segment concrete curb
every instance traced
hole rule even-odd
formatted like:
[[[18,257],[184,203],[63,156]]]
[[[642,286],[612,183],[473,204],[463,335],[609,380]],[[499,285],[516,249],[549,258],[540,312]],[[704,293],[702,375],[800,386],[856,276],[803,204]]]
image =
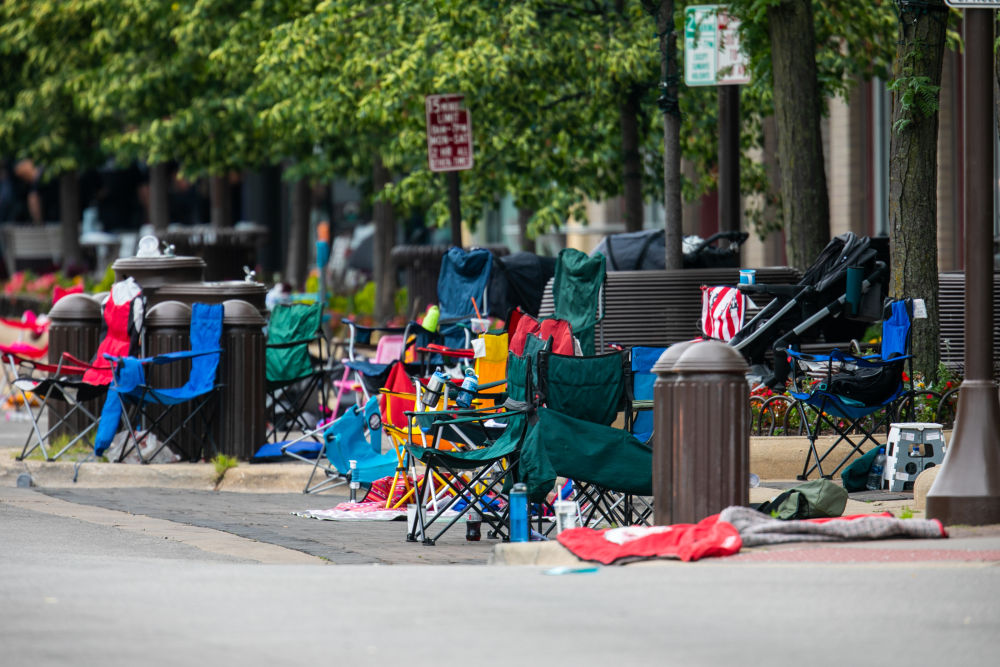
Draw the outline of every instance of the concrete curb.
[[[213,463],[135,464],[111,464],[91,461],[81,465],[77,482],[73,483],[74,461],[45,462],[38,460],[16,461],[14,457],[22,450],[8,447],[0,449],[0,486],[16,486],[18,476],[25,472],[30,474],[35,485],[51,487],[154,487],[262,493],[286,493],[303,491],[313,466],[299,462],[252,464],[243,462],[227,471],[220,482],[216,485],[216,472]],[[751,437],[750,442],[750,471],[763,480],[793,480],[801,473],[808,449],[808,440],[803,437]],[[821,453],[836,440],[831,436],[823,436],[816,441]],[[840,445],[835,453],[843,456],[846,446]],[[831,458],[830,469],[840,458]],[[815,470],[810,477],[816,478]]]

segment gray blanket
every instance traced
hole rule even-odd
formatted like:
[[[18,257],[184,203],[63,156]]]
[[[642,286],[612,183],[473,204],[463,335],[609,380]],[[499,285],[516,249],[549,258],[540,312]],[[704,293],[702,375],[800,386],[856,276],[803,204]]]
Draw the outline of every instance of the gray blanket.
[[[939,520],[905,519],[876,515],[852,519],[831,519],[820,522],[812,520],[779,520],[747,507],[732,506],[722,511],[718,519],[732,524],[738,531],[745,547],[793,542],[854,541],[895,538],[901,537],[926,539],[948,537]]]

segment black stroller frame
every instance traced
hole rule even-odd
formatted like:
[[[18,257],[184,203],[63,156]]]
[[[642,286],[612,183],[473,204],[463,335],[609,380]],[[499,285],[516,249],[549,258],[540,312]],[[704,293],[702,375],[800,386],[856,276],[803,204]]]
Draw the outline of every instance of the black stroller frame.
[[[789,375],[784,351],[808,339],[810,332],[818,328],[828,342],[836,341],[836,335],[820,327],[824,322],[839,317],[859,322],[859,330],[854,337],[860,337],[865,326],[880,319],[884,284],[887,277],[887,264],[877,258],[878,252],[871,246],[869,237],[858,237],[850,232],[833,238],[797,285],[739,284],[738,289],[745,295],[771,295],[774,299],[758,312],[729,343],[753,364],[762,364],[769,349],[775,352],[775,373],[764,382],[770,387],[783,386]],[[861,281],[857,288],[857,302],[849,292],[847,275],[849,268],[861,268]],[[847,311],[848,304],[857,312]]]

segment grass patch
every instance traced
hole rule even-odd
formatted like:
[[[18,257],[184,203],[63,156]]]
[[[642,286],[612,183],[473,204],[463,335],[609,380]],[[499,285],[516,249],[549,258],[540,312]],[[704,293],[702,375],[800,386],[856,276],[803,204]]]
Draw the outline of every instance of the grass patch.
[[[93,445],[86,437],[77,442],[63,454],[60,460],[74,460],[88,456],[93,452]],[[46,443],[46,448],[50,456],[56,454],[62,450],[75,436],[71,434],[62,434],[48,439]],[[42,461],[46,460],[40,447],[33,450],[25,459]],[[15,457],[20,455],[20,450],[14,453]]]
[[[901,507],[899,518],[902,519],[911,519],[914,517],[914,513],[912,509],[907,506]]]
[[[221,482],[227,470],[238,466],[238,458],[231,456],[219,453],[211,460],[215,467],[216,477],[215,483],[217,484]]]

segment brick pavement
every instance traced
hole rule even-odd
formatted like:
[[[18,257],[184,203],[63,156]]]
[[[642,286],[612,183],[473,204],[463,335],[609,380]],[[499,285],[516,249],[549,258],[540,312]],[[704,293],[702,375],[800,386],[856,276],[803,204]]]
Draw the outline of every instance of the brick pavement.
[[[47,495],[78,504],[90,505],[228,532],[246,538],[286,547],[326,559],[335,564],[480,564],[486,564],[497,540],[484,539],[479,542],[466,542],[463,525],[454,526],[434,546],[405,542],[406,526],[405,521],[324,521],[294,516],[292,512],[310,509],[328,509],[347,499],[347,491],[341,487],[336,490],[318,495],[263,493],[233,493],[175,489],[141,488],[49,488],[37,490]]]

